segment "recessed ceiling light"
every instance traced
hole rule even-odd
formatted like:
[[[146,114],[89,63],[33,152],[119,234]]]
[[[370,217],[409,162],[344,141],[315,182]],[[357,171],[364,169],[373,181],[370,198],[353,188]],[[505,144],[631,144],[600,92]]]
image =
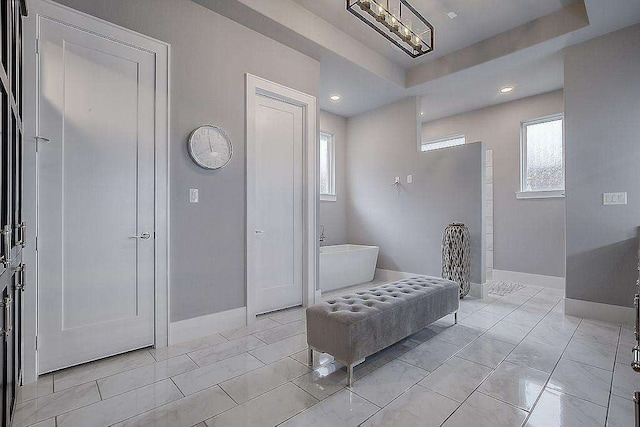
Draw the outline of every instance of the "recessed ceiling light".
[[[457,17],[458,16],[455,12],[451,11],[452,12],[447,13],[447,16],[451,19],[453,19]]]
[[[420,114],[420,116],[424,116],[425,112],[424,114],[424,111],[421,111]]]
[[[336,102],[340,100],[341,98],[341,96],[336,94],[330,96],[330,100]]]
[[[514,87],[510,86],[508,86],[500,89],[500,92],[504,94],[511,92],[514,90]]]

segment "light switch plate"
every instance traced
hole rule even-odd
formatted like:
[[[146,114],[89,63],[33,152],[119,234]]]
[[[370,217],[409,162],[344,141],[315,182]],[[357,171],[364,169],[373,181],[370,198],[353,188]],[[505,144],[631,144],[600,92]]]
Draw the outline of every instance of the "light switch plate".
[[[627,205],[627,192],[617,192],[615,193],[603,193],[603,205]]]
[[[189,189],[189,199],[190,203],[199,203],[199,193],[198,189],[194,189],[193,188]]]
[[[410,184],[413,182],[413,178],[412,175],[407,175],[407,183]]]

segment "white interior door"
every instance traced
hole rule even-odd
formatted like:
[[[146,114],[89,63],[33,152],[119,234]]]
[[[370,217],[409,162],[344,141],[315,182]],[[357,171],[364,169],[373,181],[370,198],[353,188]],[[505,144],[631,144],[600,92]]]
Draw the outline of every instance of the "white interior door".
[[[152,53],[62,23],[42,19],[39,32],[37,125],[39,135],[49,140],[38,144],[38,238],[37,249],[39,278],[38,295],[38,371],[42,373],[154,344],[154,134],[155,58]]]
[[[255,175],[253,199],[251,216],[255,226],[252,251],[253,259],[248,259],[249,267],[254,269],[252,276],[255,281],[255,297],[257,313],[266,312],[302,304],[302,199],[303,177],[302,165],[303,147],[303,111],[302,107],[262,96],[255,96]]]

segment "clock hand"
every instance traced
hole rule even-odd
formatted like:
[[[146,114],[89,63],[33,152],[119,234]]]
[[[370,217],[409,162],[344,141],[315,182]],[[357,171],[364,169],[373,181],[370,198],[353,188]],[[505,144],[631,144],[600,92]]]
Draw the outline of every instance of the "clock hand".
[[[208,135],[208,140],[211,153],[212,152],[213,152],[212,142],[211,141],[211,136],[209,132]]]

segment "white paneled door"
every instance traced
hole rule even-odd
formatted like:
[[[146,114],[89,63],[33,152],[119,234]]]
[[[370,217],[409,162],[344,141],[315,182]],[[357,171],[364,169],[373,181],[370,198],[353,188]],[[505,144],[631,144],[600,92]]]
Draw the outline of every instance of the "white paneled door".
[[[155,56],[150,52],[55,21],[42,19],[39,32],[37,124],[39,137],[37,157],[38,167],[38,371],[42,373],[154,344],[154,184]]]
[[[248,242],[254,246],[249,252],[248,268],[253,269],[252,276],[255,283],[255,297],[257,313],[266,312],[302,304],[302,260],[303,256],[302,243],[302,199],[303,177],[302,165],[303,153],[303,107],[259,95],[255,97],[255,143],[252,166],[255,167],[253,188],[256,194],[248,194],[255,199],[248,204],[252,210],[249,214],[254,222],[253,239]]]

